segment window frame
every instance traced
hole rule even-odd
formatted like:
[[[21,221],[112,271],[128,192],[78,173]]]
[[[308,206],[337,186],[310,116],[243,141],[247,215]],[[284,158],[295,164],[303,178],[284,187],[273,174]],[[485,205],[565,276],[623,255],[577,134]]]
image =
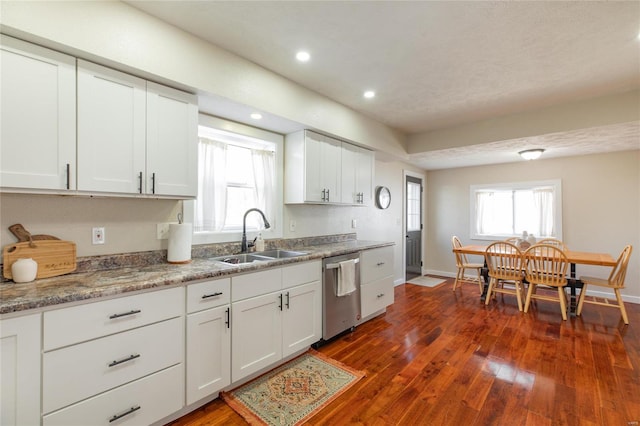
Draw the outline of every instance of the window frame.
[[[199,125],[209,127],[221,132],[238,135],[240,139],[245,138],[259,139],[275,144],[275,178],[274,217],[266,217],[272,226],[268,229],[252,230],[246,232],[249,240],[261,233],[264,239],[271,239],[282,238],[283,234],[283,178],[284,136],[276,133],[201,113],[199,117]],[[242,229],[216,232],[210,231],[193,231],[192,241],[193,245],[241,241],[242,235]],[[183,205],[183,213],[185,221],[193,223],[195,212],[195,200],[184,200]]]
[[[510,237],[516,237],[521,236],[516,234],[510,235],[500,235],[478,234],[476,229],[477,217],[476,193],[479,191],[496,190],[502,191],[515,190],[528,190],[543,186],[549,186],[553,188],[554,198],[554,225],[555,233],[551,236],[545,236],[545,238],[555,238],[561,240],[563,235],[562,226],[562,190],[561,179],[549,179],[551,180],[529,181],[505,183],[482,184],[470,185],[469,198],[469,232],[471,240],[488,240],[490,241],[503,240]]]

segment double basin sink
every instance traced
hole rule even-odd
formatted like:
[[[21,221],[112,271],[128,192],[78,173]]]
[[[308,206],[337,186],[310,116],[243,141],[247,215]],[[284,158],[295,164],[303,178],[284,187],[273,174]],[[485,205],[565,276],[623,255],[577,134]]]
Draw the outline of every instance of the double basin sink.
[[[212,258],[211,260],[233,265],[248,264],[257,261],[268,261],[277,259],[297,257],[306,255],[309,253],[297,251],[278,249],[259,252],[238,254],[234,255],[222,256]]]

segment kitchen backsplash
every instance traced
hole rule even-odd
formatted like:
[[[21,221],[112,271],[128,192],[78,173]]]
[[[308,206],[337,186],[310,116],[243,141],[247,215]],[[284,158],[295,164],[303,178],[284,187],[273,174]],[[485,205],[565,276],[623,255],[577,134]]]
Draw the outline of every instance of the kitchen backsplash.
[[[127,253],[111,255],[91,256],[78,258],[76,272],[85,272],[114,269],[125,267],[133,267],[166,262],[167,250],[150,251]],[[265,240],[265,249],[285,248],[283,249],[301,248],[307,246],[312,246],[356,240],[356,233],[301,238]],[[200,258],[213,257],[240,252],[240,242],[208,244],[193,246],[192,251],[192,258]]]

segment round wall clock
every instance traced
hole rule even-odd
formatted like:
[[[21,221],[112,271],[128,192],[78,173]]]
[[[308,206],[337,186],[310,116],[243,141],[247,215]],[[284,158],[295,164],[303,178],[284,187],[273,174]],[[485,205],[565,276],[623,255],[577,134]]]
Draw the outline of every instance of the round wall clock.
[[[391,200],[391,196],[390,192],[388,188],[384,186],[381,186],[376,188],[375,200],[378,208],[385,209],[389,207]]]

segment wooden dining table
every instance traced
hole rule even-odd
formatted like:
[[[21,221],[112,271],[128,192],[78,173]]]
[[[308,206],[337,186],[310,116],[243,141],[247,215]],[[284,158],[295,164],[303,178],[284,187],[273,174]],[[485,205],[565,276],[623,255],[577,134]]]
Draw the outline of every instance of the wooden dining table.
[[[575,314],[576,304],[576,288],[582,288],[582,282],[576,276],[576,264],[610,267],[614,267],[618,261],[607,253],[585,252],[580,251],[566,250],[564,252],[570,264],[570,275],[568,279],[568,286],[571,292],[570,313]],[[484,257],[487,245],[466,245],[452,250],[455,252],[471,255],[478,255]],[[487,265],[485,258],[484,267],[482,273],[485,281],[481,298],[481,300],[485,300],[489,282]]]

